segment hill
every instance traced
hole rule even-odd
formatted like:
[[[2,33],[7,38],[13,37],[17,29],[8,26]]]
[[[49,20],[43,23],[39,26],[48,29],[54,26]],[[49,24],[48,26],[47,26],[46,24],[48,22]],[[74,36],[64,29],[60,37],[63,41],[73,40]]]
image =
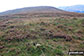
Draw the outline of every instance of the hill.
[[[22,18],[20,17],[25,18],[32,16],[30,17],[34,17],[38,16],[36,17],[40,16],[40,17],[44,16],[48,17],[49,16],[55,16],[53,17],[58,16],[83,16],[84,14],[79,13],[75,13],[64,11],[60,9],[54,7],[48,6],[38,6],[36,7],[27,7],[13,10],[11,10],[4,12],[0,13],[0,14],[3,18],[5,15],[6,19],[7,17],[10,18],[20,18],[18,17]]]
[[[48,6],[38,6],[36,7],[29,7],[21,8],[13,10],[11,10],[0,13],[0,15],[15,14],[22,13],[29,13],[32,12],[30,13],[40,12],[38,13],[45,12],[52,12],[57,11],[55,12],[59,12],[63,11],[54,7]]]
[[[84,51],[84,16],[83,16],[84,14],[80,13],[67,12],[53,7],[31,7],[31,9],[26,9],[28,8],[24,9],[24,8],[22,9],[14,10],[10,13],[3,14],[3,16],[0,16],[0,56],[69,56],[68,52],[71,51]],[[20,12],[15,12],[15,11],[19,11]],[[84,56],[84,55],[80,55],[83,56]]]
[[[84,5],[76,5],[72,6],[68,6],[60,7],[58,8],[60,9],[71,12],[84,13]]]

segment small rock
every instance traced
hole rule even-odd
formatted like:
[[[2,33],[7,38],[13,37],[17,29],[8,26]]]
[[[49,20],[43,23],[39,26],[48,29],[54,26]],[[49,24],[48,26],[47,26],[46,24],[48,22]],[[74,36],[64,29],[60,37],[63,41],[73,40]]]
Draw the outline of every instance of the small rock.
[[[36,48],[37,47],[41,46],[41,44],[36,44]]]

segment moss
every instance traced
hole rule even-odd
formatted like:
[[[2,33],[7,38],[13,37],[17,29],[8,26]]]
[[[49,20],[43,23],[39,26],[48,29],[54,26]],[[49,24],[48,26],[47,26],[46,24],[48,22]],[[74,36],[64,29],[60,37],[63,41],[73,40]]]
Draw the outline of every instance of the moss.
[[[59,49],[55,49],[54,52],[55,53],[58,55],[59,55],[63,56],[64,52],[63,54],[63,50]]]
[[[57,46],[58,49],[62,49],[62,46],[60,45]]]

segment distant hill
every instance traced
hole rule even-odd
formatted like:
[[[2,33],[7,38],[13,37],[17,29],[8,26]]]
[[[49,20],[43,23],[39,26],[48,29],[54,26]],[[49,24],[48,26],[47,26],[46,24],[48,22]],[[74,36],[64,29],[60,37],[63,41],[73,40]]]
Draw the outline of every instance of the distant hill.
[[[0,13],[0,15],[5,15],[12,14],[25,13],[32,13],[30,12],[34,13],[39,12],[39,13],[43,12],[41,13],[46,12],[60,12],[64,11],[57,8],[49,6],[38,6],[36,7],[28,7],[22,8],[11,10],[10,10]]]
[[[84,5],[76,5],[72,6],[68,6],[60,7],[58,8],[60,9],[71,12],[84,13]]]
[[[68,12],[54,7],[48,6],[38,6],[36,7],[28,7],[16,9],[7,11],[0,13],[0,18],[21,18],[34,17],[45,17],[43,16],[47,17],[51,17],[55,16],[53,17],[60,16],[84,16],[84,14],[78,13]]]

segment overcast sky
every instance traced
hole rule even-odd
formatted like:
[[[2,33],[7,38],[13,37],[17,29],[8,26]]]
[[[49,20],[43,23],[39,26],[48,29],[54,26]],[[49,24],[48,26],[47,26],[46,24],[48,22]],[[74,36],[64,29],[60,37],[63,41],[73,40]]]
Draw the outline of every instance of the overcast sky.
[[[27,7],[36,6],[52,6],[56,7],[61,6],[66,6],[77,5],[84,4],[84,0],[0,0],[0,12],[2,12],[8,10],[19,8]]]

